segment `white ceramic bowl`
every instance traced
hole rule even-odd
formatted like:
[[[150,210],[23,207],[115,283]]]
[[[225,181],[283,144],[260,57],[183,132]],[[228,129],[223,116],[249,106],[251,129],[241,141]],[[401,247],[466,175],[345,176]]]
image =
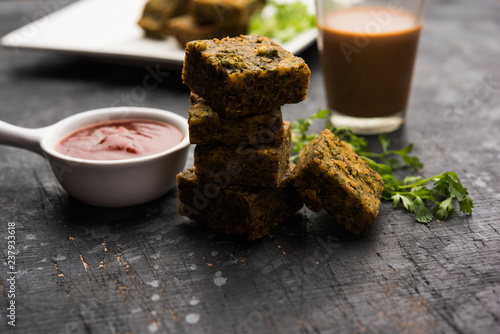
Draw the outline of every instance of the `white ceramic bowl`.
[[[167,193],[176,185],[175,177],[185,166],[189,147],[188,124],[185,118],[169,111],[157,109],[137,107],[114,107],[83,112],[69,117],[45,128],[33,129],[28,129],[15,126],[0,121],[0,144],[25,148],[41,154],[46,157],[58,181],[69,194],[81,201],[91,205],[107,207],[121,207],[137,205],[153,200]],[[100,160],[89,160],[70,157],[55,151],[56,144],[66,135],[85,126],[102,121],[131,118],[155,120],[170,123],[179,129],[183,135],[182,141],[175,146],[158,154],[132,159],[102,161]]]

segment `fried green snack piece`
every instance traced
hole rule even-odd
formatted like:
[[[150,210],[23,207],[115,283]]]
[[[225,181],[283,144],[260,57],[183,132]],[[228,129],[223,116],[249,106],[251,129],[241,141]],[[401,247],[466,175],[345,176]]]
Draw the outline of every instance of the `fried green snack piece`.
[[[285,132],[286,132],[285,139],[282,143],[276,144],[255,144],[243,142],[239,145],[232,145],[206,144],[196,145],[194,152],[194,165],[198,178],[204,182],[213,182],[214,179],[222,174],[230,174],[230,184],[236,184],[267,187],[278,187],[288,167],[289,157],[291,149],[291,126],[289,122],[284,122]]]
[[[195,94],[191,94],[190,98],[191,102],[188,119],[190,142],[193,144],[209,144],[220,143],[226,145],[238,145],[245,142],[253,144],[277,144],[285,141],[285,130],[283,123],[282,114],[280,108],[276,108],[268,113],[250,115],[236,119],[229,119],[222,117],[208,106],[203,99]]]
[[[196,94],[204,98],[214,111],[228,118],[232,118],[269,111],[288,103],[297,103],[305,99],[309,83],[310,70],[302,58],[296,57],[265,36],[244,35],[238,37],[208,40],[201,40],[189,42],[186,46],[186,52],[182,74],[183,82]]]
[[[199,181],[193,167],[181,172],[177,176],[179,204],[178,208],[180,214],[203,224],[209,228],[219,233],[235,235],[245,237],[251,240],[259,239],[267,235],[272,229],[292,216],[303,207],[303,202],[295,189],[290,185],[289,172],[285,175],[280,187],[261,187],[243,186],[224,183],[204,183]]]
[[[220,26],[213,24],[198,24],[191,15],[185,15],[173,18],[168,23],[168,30],[170,34],[174,36],[183,47],[189,42],[195,40],[215,38],[222,38],[230,36],[236,36],[247,33],[248,25],[241,24],[230,27]]]
[[[169,34],[168,23],[171,18],[187,13],[189,1],[185,0],[148,0],[144,7],[142,15],[137,24],[145,31],[146,35],[151,37],[162,38]]]
[[[196,22],[200,24],[213,24],[222,27],[233,27],[241,25],[248,25],[251,17],[261,5],[260,0],[191,0],[189,8],[189,14],[192,15]]]
[[[323,208],[335,218],[337,222],[354,234],[359,234],[377,217],[384,183],[380,175],[369,167],[366,162],[362,159],[345,143],[341,141],[329,130],[323,130],[319,136],[303,151],[292,174],[292,179],[294,184],[308,208],[317,212]]]

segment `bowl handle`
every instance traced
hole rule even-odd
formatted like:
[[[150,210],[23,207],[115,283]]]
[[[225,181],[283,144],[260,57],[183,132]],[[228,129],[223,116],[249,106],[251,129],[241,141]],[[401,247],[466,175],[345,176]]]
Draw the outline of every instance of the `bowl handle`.
[[[37,153],[43,156],[43,152],[40,145],[41,140],[45,134],[50,128],[50,126],[48,127],[32,129],[20,127],[1,121],[0,122],[0,145],[6,145],[26,149]]]

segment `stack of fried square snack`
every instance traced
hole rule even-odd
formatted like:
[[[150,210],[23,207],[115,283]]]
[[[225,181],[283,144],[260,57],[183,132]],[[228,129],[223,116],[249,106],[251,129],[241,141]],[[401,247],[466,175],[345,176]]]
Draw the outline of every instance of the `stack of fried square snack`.
[[[169,32],[177,39],[180,44],[184,45],[188,42],[193,40],[213,38],[220,38],[228,36],[236,36],[247,33],[251,17],[261,6],[261,0],[190,0],[187,14],[172,19],[169,23]]]
[[[218,232],[243,236],[252,239],[258,239],[268,234],[271,229],[291,216],[303,206],[302,200],[289,181],[292,167],[289,163],[291,144],[291,125],[282,119],[281,106],[287,103],[297,103],[305,98],[309,82],[310,70],[302,59],[293,55],[266,37],[245,35],[232,38],[193,41],[187,44],[182,76],[184,82],[191,90],[191,105],[188,118],[191,143],[196,144],[194,155],[194,166],[178,174],[179,213],[202,223]]]
[[[193,40],[213,38],[220,38],[228,36],[235,36],[247,33],[252,15],[261,8],[264,2],[263,0],[148,0],[144,7],[142,15],[138,23],[149,36],[162,38],[168,35],[174,36],[183,47],[188,42]]]

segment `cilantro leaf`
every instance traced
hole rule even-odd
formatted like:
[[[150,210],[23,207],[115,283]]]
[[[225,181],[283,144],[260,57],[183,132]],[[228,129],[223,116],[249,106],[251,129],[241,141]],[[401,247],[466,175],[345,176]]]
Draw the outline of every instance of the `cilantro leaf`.
[[[332,131],[340,140],[345,142],[357,153],[361,155],[363,155],[364,152],[368,152],[367,142],[364,138],[354,135],[349,128],[338,128],[333,131]]]
[[[382,149],[383,152],[387,152],[387,151],[389,144],[389,140],[387,135],[386,134],[382,134],[378,137],[379,141],[380,145],[381,145]]]
[[[421,197],[416,197],[416,198],[414,202],[416,216],[416,220],[421,223],[428,223],[432,221],[434,217],[432,213],[427,209],[423,200]]]
[[[269,0],[267,4],[263,7],[261,11],[255,14],[251,19],[249,26],[249,30],[250,34],[266,36],[277,41],[284,43],[294,38],[300,33],[310,29],[315,28],[316,24],[315,15],[309,12],[307,6],[301,1],[297,1],[286,3],[279,3],[276,1]]]
[[[443,219],[447,217],[452,215],[454,213],[454,209],[453,202],[452,203],[453,198],[451,196],[446,199],[438,204],[434,209],[433,212],[436,217],[440,219]]]
[[[442,174],[435,179],[434,185],[437,193],[441,195],[448,196],[452,199],[456,198],[459,204],[460,210],[461,212],[471,214],[473,207],[473,203],[472,199],[468,195],[468,191],[461,183],[456,173],[448,171]]]
[[[406,195],[399,193],[397,193],[392,196],[393,204],[393,205],[395,208],[399,205],[400,201],[401,201],[405,209],[406,209],[411,212],[414,212],[414,204],[411,198]]]

